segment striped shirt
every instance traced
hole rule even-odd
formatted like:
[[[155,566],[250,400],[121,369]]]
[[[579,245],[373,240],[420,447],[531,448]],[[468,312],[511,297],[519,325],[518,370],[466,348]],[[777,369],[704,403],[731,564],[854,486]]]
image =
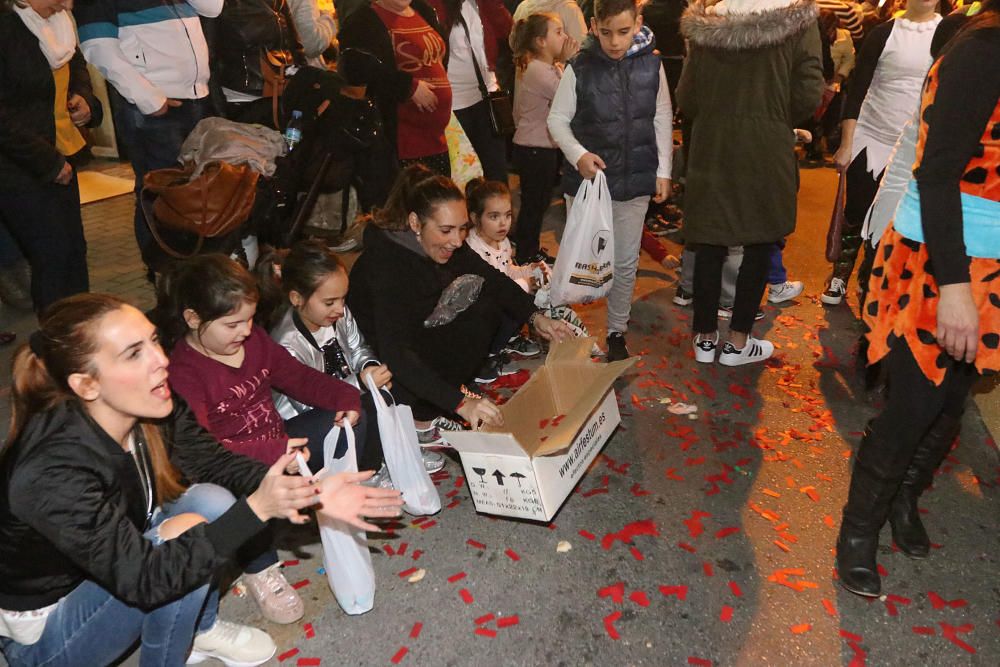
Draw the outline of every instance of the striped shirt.
[[[820,10],[826,10],[832,12],[837,16],[840,27],[849,31],[853,40],[857,41],[863,38],[864,34],[862,22],[862,15],[860,10],[856,9],[854,3],[841,0],[817,0],[817,4]]]

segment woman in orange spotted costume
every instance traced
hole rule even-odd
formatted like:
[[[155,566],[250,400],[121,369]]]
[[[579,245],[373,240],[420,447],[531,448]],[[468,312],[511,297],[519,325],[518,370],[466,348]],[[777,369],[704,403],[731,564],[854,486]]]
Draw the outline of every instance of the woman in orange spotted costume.
[[[908,557],[926,558],[931,544],[917,512],[917,500],[955,440],[967,394],[978,376],[1000,371],[1000,81],[1000,22],[996,0],[992,0],[955,38],[929,72],[923,88],[917,156],[912,179],[882,240],[869,284],[870,298],[863,315],[869,330],[869,364],[886,358],[891,389],[885,410],[870,423],[857,453],[837,545],[837,572],[842,586],[866,597],[881,595],[881,585],[876,562],[879,529],[888,518],[897,547]]]

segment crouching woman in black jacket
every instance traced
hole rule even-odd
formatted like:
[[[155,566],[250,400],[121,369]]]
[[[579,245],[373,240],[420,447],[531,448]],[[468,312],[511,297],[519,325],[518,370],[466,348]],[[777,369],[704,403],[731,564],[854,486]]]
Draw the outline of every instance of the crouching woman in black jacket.
[[[374,528],[361,518],[394,515],[401,503],[396,492],[366,488],[357,483],[371,474],[340,474],[317,481],[283,474],[294,458],[286,454],[272,468],[227,451],[199,426],[187,406],[170,395],[166,360],[153,326],[138,310],[111,296],[83,293],[57,302],[45,313],[40,330],[16,353],[13,366],[13,412],[7,445],[0,457],[0,648],[9,665],[106,665],[118,660],[137,640],[141,640],[140,665],[181,665],[215,657],[230,665],[258,665],[274,655],[275,643],[261,630],[217,620],[216,573],[245,541],[263,529],[267,520],[282,517],[301,524],[308,519],[298,511],[322,501],[322,511],[364,528]]]

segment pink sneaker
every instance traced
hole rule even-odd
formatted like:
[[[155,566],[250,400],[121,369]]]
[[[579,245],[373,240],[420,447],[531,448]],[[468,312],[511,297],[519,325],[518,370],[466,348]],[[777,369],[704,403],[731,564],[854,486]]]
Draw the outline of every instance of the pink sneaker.
[[[250,592],[257,603],[263,616],[270,621],[279,624],[290,624],[302,618],[304,614],[304,605],[300,597],[284,576],[280,569],[280,562],[258,573],[254,574],[244,574],[242,580],[246,588]]]

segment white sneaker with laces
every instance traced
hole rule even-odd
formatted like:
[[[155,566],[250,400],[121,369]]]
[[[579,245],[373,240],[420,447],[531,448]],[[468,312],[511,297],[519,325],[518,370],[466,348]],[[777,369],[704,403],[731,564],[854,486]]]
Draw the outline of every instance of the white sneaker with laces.
[[[804,291],[804,284],[800,281],[786,281],[782,284],[769,284],[768,299],[771,303],[782,303],[798,297]]]
[[[773,354],[774,346],[771,342],[749,336],[745,345],[742,349],[737,349],[729,341],[724,344],[719,357],[719,363],[728,366],[737,366],[764,361]]]
[[[192,649],[186,665],[199,664],[210,658],[214,658],[221,661],[228,667],[253,667],[263,664],[273,657],[277,649],[275,643],[267,633],[255,628],[218,619],[211,629],[195,636]]]
[[[830,279],[830,283],[826,290],[820,296],[821,302],[828,305],[839,305],[843,300],[846,295],[846,283],[842,278],[834,277]]]
[[[695,337],[693,344],[695,360],[700,363],[713,363],[715,360],[715,355],[719,340],[718,332],[716,332],[713,339],[699,334]]]

